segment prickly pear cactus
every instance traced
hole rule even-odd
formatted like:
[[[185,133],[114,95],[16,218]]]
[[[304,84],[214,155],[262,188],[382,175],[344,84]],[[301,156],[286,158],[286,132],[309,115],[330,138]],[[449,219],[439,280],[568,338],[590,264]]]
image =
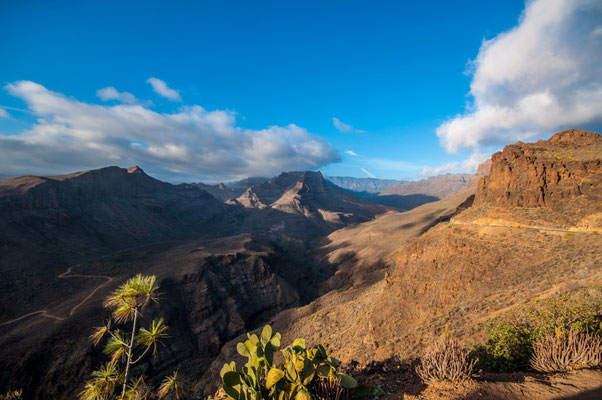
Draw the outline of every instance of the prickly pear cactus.
[[[238,353],[247,358],[247,363],[241,368],[241,372],[237,372],[236,364],[232,362],[224,365],[220,374],[222,378],[224,391],[232,400],[260,400],[265,399],[276,400],[311,400],[312,396],[310,388],[312,381],[318,377],[330,380],[345,389],[351,389],[357,386],[355,379],[348,375],[338,371],[341,362],[329,355],[323,344],[308,348],[304,339],[297,339],[289,346],[282,350],[285,361],[283,365],[273,366],[273,359],[274,351],[280,347],[281,333],[273,333],[271,326],[267,325],[263,328],[260,336],[253,334],[247,334],[248,339],[244,342],[238,343],[237,348]]]

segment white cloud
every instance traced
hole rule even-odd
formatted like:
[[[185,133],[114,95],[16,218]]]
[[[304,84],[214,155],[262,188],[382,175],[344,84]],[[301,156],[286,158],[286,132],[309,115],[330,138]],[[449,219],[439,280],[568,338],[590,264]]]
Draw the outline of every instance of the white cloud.
[[[483,162],[491,157],[491,155],[486,153],[481,152],[476,149],[469,157],[469,158],[463,161],[461,165],[464,171],[471,173],[476,173],[479,165]]]
[[[110,165],[130,166],[139,165],[162,179],[177,180],[233,180],[248,176],[272,176],[284,170],[300,170],[315,169],[340,160],[338,152],[322,138],[311,134],[298,125],[273,126],[260,130],[251,130],[236,126],[235,116],[232,112],[219,110],[209,111],[198,105],[182,106],[176,113],[158,113],[140,104],[101,105],[82,102],[49,90],[33,81],[19,81],[4,86],[9,93],[24,100],[29,110],[37,119],[32,128],[17,135],[0,136],[0,169],[4,175],[17,175],[30,173],[47,174],[67,172]]]
[[[345,150],[345,153],[352,156],[358,156],[358,154],[351,150]]]
[[[340,132],[343,133],[366,133],[366,131],[356,129],[352,126],[343,122],[334,116],[332,119],[334,127]]]
[[[104,101],[115,100],[123,103],[130,104],[135,104],[139,102],[137,98],[132,94],[128,92],[119,92],[113,87],[106,87],[101,89],[96,92],[97,97]]]
[[[376,176],[371,173],[364,168],[360,168],[361,171],[363,172],[371,178],[376,178]]]
[[[473,101],[464,114],[456,116],[439,126],[437,133],[443,146],[452,153],[462,148],[477,148],[484,145],[498,145],[545,136],[564,128],[602,122],[602,38],[600,34],[602,15],[602,3],[598,0],[535,0],[528,2],[518,25],[514,28],[482,43],[476,60],[472,63],[473,75],[470,92]]]
[[[442,165],[438,167],[424,167],[418,176],[429,176],[438,175],[459,169],[460,165],[460,162],[451,162]]]
[[[437,167],[431,167],[429,166],[423,167],[421,171],[418,175],[421,176],[433,176],[448,173],[475,173],[479,165],[491,156],[487,154],[476,150],[471,153],[469,157],[461,162],[451,162],[443,164]]]
[[[0,118],[9,118],[9,114],[8,113],[5,109],[0,107]]]
[[[155,92],[161,96],[173,101],[181,102],[182,100],[180,95],[178,91],[173,89],[169,88],[165,82],[157,78],[151,77],[147,81],[152,87]]]

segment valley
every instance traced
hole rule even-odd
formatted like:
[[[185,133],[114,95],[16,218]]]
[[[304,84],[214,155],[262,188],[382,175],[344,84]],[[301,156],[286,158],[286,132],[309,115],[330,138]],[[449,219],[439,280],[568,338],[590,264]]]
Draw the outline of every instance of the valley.
[[[156,355],[133,369],[155,380],[177,369],[190,379],[196,396],[212,396],[219,387],[219,371],[226,361],[237,358],[235,345],[247,333],[268,323],[281,333],[285,342],[301,336],[312,343],[327,343],[334,356],[344,362],[365,366],[392,360],[415,360],[429,343],[448,334],[474,344],[486,339],[483,328],[490,319],[535,298],[602,286],[602,139],[598,133],[572,130],[558,133],[546,142],[511,144],[481,165],[476,175],[449,174],[414,182],[382,183],[388,188],[368,194],[340,188],[315,171],[285,172],[273,178],[258,178],[218,185],[190,184],[171,185],[148,176],[141,168],[110,167],[60,176],[26,176],[0,181],[0,270],[4,278],[0,284],[0,369],[0,388],[23,387],[29,399],[68,399],[78,392],[92,369],[98,366],[103,356],[87,340],[92,328],[109,315],[101,303],[123,281],[138,273],[157,276],[161,291],[160,302],[144,313],[143,322],[162,315],[169,327],[169,339]]]

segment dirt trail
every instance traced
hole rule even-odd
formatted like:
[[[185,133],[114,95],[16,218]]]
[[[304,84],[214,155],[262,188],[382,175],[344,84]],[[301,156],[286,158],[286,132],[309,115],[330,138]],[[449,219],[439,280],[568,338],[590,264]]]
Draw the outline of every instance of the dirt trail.
[[[580,234],[586,234],[601,235],[600,233],[593,231],[574,230],[568,229],[556,228],[540,226],[518,225],[492,224],[487,223],[469,222],[464,222],[450,221],[447,223],[454,225],[473,225],[491,227],[519,228],[527,229],[538,230],[561,232]]]
[[[71,309],[68,315],[62,317],[48,313],[48,310],[40,310],[28,313],[14,319],[1,323],[0,326],[8,325],[34,315],[40,315],[47,318],[53,319],[58,321],[62,321],[73,315],[78,308],[84,304],[98,291],[118,277],[112,277],[100,275],[71,274],[72,269],[90,262],[85,262],[74,265],[70,267],[64,272],[57,276],[61,279],[74,278],[104,279],[107,280],[95,288],[80,302]],[[100,257],[99,260],[114,256],[129,251],[157,245],[156,243],[137,246],[121,250]],[[169,243],[173,241],[161,242],[164,243]]]
[[[73,315],[78,308],[84,304],[99,290],[111,282],[114,278],[109,276],[97,275],[71,274],[72,269],[83,264],[78,264],[68,268],[65,272],[62,273],[57,277],[61,279],[72,278],[89,278],[93,279],[100,278],[105,279],[106,281],[94,289],[80,302],[72,308],[67,316],[61,317],[49,313],[48,310],[40,310],[28,313],[22,316],[6,322],[0,323],[0,326],[4,326],[21,320],[34,315],[41,315],[41,316],[59,321],[62,321]]]

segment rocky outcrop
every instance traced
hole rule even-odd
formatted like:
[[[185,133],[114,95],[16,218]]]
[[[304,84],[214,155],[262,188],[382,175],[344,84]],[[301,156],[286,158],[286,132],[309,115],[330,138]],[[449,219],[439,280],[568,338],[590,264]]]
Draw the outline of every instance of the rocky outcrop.
[[[597,198],[602,196],[599,189],[602,182],[602,136],[597,133],[579,130],[566,130],[556,134],[546,141],[542,140],[535,143],[517,143],[506,147],[492,156],[490,176],[482,178],[475,194],[475,205],[488,204],[505,207],[550,207],[572,198],[583,195]]]

